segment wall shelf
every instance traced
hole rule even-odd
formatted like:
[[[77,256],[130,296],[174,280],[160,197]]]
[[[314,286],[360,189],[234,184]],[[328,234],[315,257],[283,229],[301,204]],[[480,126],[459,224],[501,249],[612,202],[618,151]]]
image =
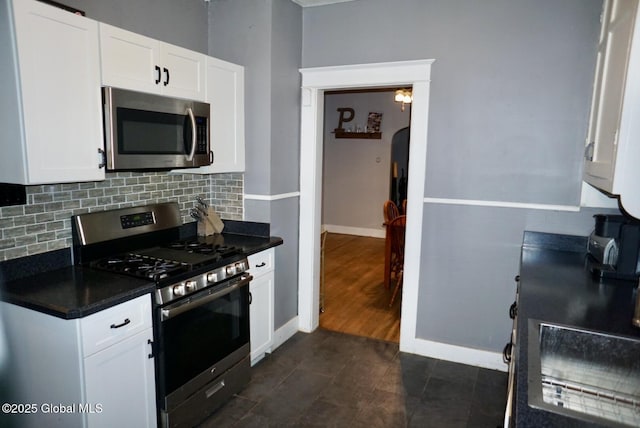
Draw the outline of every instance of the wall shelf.
[[[360,139],[381,139],[381,132],[351,132],[339,131],[335,130],[335,138]]]

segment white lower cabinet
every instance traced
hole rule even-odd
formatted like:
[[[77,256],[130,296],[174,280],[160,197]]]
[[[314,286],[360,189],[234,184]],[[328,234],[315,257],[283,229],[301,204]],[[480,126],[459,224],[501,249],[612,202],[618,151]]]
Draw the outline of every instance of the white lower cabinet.
[[[156,427],[156,412],[155,405],[151,406],[155,399],[155,377],[153,359],[149,357],[151,351],[149,342],[152,336],[151,328],[139,333],[88,357],[84,359],[86,398],[87,402],[96,411],[88,413],[88,426],[92,428],[97,427],[112,428],[118,423],[122,426],[143,427]]]
[[[148,294],[80,319],[65,320],[36,311],[3,302],[2,309],[10,352],[9,369],[13,375],[14,393],[11,398],[14,403],[31,403],[35,412],[11,415],[13,426],[28,427],[157,427],[155,392],[154,359],[152,353],[152,339],[151,298]]]
[[[270,351],[273,343],[274,325],[274,249],[272,248],[249,256],[248,258],[250,267],[249,271],[254,277],[250,284],[251,299],[250,312],[250,323],[251,357],[252,365],[256,363],[262,359],[266,353]]]

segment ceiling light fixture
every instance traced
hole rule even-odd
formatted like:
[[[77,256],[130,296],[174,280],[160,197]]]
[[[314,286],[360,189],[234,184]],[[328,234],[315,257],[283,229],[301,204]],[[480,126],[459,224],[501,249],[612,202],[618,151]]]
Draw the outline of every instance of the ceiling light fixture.
[[[405,108],[405,104],[410,104],[412,101],[412,94],[411,90],[407,89],[399,89],[395,91],[394,100],[396,102],[400,102],[401,104],[401,111],[404,111]]]

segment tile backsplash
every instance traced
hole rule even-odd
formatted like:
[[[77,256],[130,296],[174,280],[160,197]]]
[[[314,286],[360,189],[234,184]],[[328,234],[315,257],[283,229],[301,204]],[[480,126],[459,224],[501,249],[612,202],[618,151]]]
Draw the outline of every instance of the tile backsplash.
[[[27,186],[27,205],[0,207],[0,261],[46,252],[71,246],[71,216],[89,212],[128,207],[153,203],[174,201],[178,202],[184,222],[193,222],[187,211],[194,206],[195,195],[199,195],[208,200],[222,219],[243,220],[243,175],[239,173],[205,175],[193,174],[175,174],[164,172],[115,172],[106,174],[106,180],[98,182],[75,183],[31,186]]]

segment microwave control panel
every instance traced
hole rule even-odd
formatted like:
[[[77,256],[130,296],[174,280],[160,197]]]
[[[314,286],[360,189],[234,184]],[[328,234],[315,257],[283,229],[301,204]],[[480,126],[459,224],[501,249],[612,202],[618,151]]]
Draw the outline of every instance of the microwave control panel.
[[[195,152],[198,154],[208,154],[209,151],[208,146],[208,121],[206,117],[197,116],[195,117],[196,127],[196,148]]]

